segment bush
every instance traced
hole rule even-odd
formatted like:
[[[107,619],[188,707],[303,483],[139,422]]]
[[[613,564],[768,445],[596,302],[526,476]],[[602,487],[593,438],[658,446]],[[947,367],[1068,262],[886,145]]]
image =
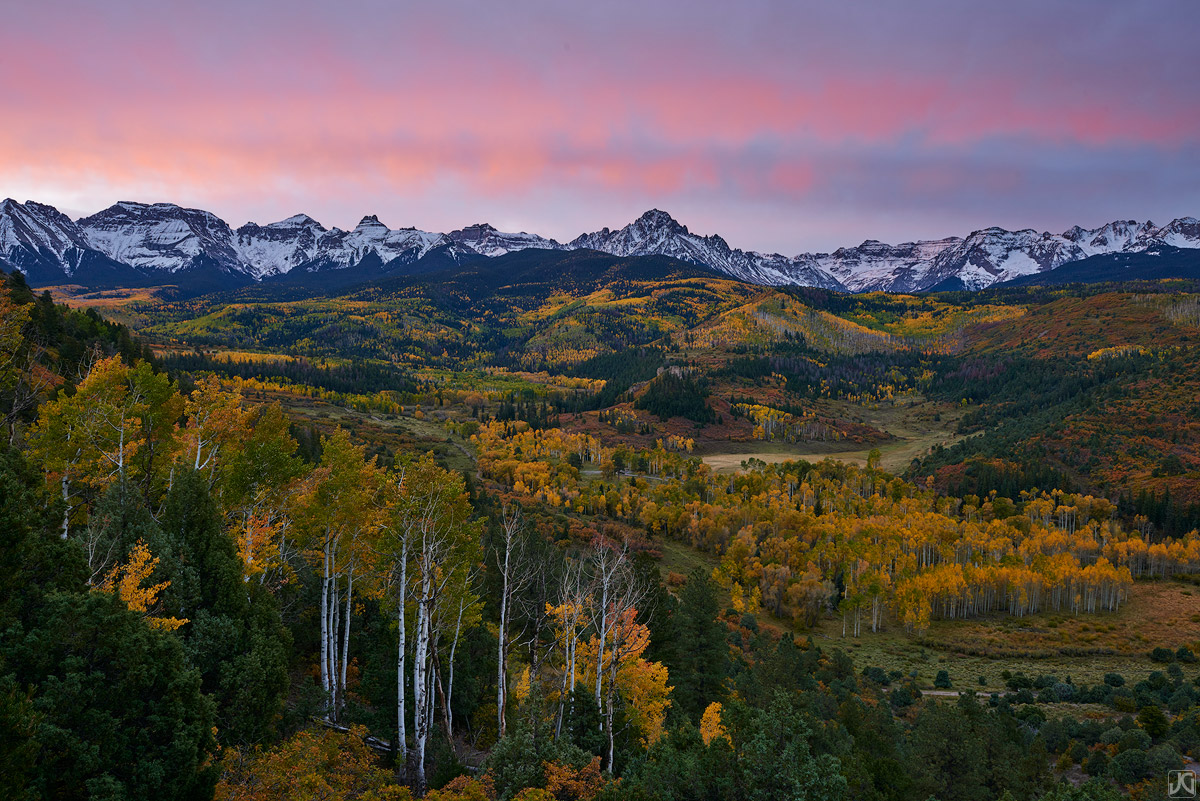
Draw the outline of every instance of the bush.
[[[1193,663],[1197,662],[1197,657],[1191,650],[1191,649],[1185,646],[1181,646],[1177,651],[1175,657],[1179,662],[1188,663]]]
[[[1107,673],[1104,677],[1104,683],[1109,686],[1114,688],[1121,687],[1125,684],[1125,680],[1122,675],[1115,673]]]
[[[873,682],[880,685],[885,686],[890,683],[887,673],[882,668],[876,667],[867,667],[862,672],[864,677]]]
[[[1005,682],[1007,687],[1013,691],[1017,691],[1033,687],[1033,681],[1022,673],[1017,673],[1006,678]]]
[[[1193,704],[1193,697],[1190,691],[1185,687],[1180,687],[1170,698],[1168,702],[1168,707],[1172,713],[1179,714],[1190,708]]]
[[[1035,703],[1037,699],[1029,689],[1022,689],[1011,697],[1011,702],[1015,704],[1030,704]]]
[[[1090,776],[1102,776],[1106,774],[1110,760],[1107,755],[1103,750],[1092,751],[1083,764],[1083,768],[1086,774]]]
[[[1035,728],[1039,728],[1046,720],[1046,715],[1040,709],[1035,706],[1025,706],[1014,714],[1016,718]]]
[[[1154,747],[1148,753],[1148,769],[1151,774],[1159,776],[1165,775],[1170,771],[1183,769],[1183,757],[1170,745],[1165,743]]]
[[[1169,722],[1159,706],[1147,706],[1140,711],[1138,717],[1138,723],[1147,736],[1157,740],[1165,736],[1169,729]]]
[[[1149,774],[1149,761],[1147,752],[1139,749],[1132,749],[1121,752],[1113,758],[1107,769],[1107,775],[1115,781],[1123,785],[1129,785],[1139,782]]]
[[[948,672],[944,669],[938,671],[934,681],[934,687],[941,689],[950,689],[952,685]]]
[[[1160,663],[1169,663],[1175,659],[1175,653],[1169,649],[1162,647],[1156,647],[1149,653],[1149,657],[1152,661]]]
[[[1132,694],[1127,691],[1113,693],[1110,700],[1113,706],[1117,711],[1126,712],[1134,712],[1137,708],[1137,704]]]
[[[1054,685],[1051,689],[1055,695],[1058,701],[1068,701],[1075,697],[1076,693],[1076,688],[1072,684],[1061,682]]]
[[[1058,681],[1054,675],[1042,674],[1034,679],[1032,685],[1034,689],[1043,690],[1053,686]]]
[[[1150,748],[1152,739],[1148,733],[1143,730],[1135,728],[1123,733],[1117,743],[1118,752],[1130,750],[1146,750]]]

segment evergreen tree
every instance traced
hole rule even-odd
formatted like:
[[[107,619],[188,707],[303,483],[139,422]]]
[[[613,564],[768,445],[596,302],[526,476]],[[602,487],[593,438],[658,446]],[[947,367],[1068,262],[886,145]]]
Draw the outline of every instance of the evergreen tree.
[[[724,626],[717,621],[719,605],[715,589],[705,568],[695,568],[680,591],[678,603],[672,616],[673,628],[670,653],[664,655],[673,688],[672,708],[697,724],[703,711],[711,702],[723,700],[724,692],[723,683],[727,672],[728,650],[724,635]]]
[[[274,597],[257,581],[243,580],[242,564],[231,538],[222,529],[220,517],[202,474],[187,469],[176,476],[166,501],[162,526],[173,557],[162,578],[171,582],[164,594],[164,608],[174,616],[191,620],[180,630],[189,658],[201,673],[203,690],[215,699],[219,737],[226,744],[260,742],[270,737],[288,685],[287,667],[290,638],[280,619]]]

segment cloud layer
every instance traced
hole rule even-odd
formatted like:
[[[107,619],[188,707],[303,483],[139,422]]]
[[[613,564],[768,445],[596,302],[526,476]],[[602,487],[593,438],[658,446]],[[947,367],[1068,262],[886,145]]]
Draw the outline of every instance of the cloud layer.
[[[352,226],[363,213],[378,213],[387,224],[445,230],[478,221],[565,238],[602,225],[621,225],[651,205],[669,209],[699,233],[721,232],[738,246],[793,254],[876,238],[899,239],[948,235],[991,224],[1058,228],[1128,217],[1162,219],[1200,212],[1200,57],[1192,39],[1200,14],[1195,2],[1011,2],[994,6],[925,0],[900,4],[672,2],[514,3],[207,3],[184,9],[148,2],[22,4],[8,10],[0,38],[0,195],[36,199],[88,213],[119,199],[168,200],[209,208],[234,223],[279,219],[302,210],[330,225]]]

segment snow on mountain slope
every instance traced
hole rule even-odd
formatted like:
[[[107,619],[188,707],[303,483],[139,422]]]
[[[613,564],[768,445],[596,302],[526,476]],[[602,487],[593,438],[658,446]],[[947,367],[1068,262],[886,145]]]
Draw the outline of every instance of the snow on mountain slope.
[[[451,244],[445,234],[422,231],[412,228],[390,229],[374,215],[364,216],[354,229],[348,232],[335,228],[322,236],[318,242],[314,261],[331,265],[336,268],[348,267],[358,263],[373,251],[384,265],[403,256],[406,261],[415,261],[436,247]]]
[[[841,282],[821,266],[809,263],[799,264],[778,254],[764,254],[733,249],[719,235],[703,236],[693,234],[664,211],[653,209],[645,213],[631,224],[614,231],[607,228],[578,237],[567,245],[568,249],[591,249],[619,256],[661,255],[709,267],[733,277],[753,283],[772,285],[801,284],[836,289],[842,289]]]
[[[1200,248],[1200,221],[1193,217],[1183,217],[1175,220],[1165,226],[1147,232],[1145,236],[1139,240],[1139,250],[1148,248],[1153,243],[1160,243],[1184,249]],[[1147,222],[1147,226],[1153,225]]]
[[[1200,248],[1200,223],[1193,218],[1182,218],[1158,229],[1151,222],[1115,221],[1095,229],[1072,228],[1062,234],[1040,233],[1031,229],[1014,231],[993,227],[974,232],[967,237],[909,243],[893,246],[869,240],[856,248],[841,249],[832,254],[800,254],[794,261],[826,269],[852,291],[875,291],[908,292],[925,290],[951,279],[958,279],[967,289],[980,289],[999,282],[1050,270],[1093,255],[1123,252],[1141,252],[1156,244],[1168,244],[1178,247]]]
[[[173,273],[202,265],[207,259],[226,272],[243,272],[234,243],[234,235],[228,224],[210,212],[184,208],[168,203],[147,204],[122,201],[94,215],[78,221],[91,246],[113,259],[136,267]]]
[[[329,232],[319,223],[305,214],[299,214],[284,220],[263,226],[253,223],[247,223],[237,229],[235,247],[239,259],[248,275],[258,282],[267,277],[285,274],[293,268],[313,260],[321,237]]]
[[[535,234],[502,232],[487,224],[472,225],[445,234],[408,228],[390,229],[374,215],[364,217],[353,230],[328,229],[304,213],[265,226],[249,222],[235,231],[211,212],[165,204],[122,202],[76,223],[49,205],[9,200],[0,203],[0,259],[46,282],[74,276],[82,264],[108,281],[153,280],[155,273],[173,274],[203,268],[208,286],[276,278],[295,271],[302,274],[356,268],[356,281],[410,265],[435,251],[455,262],[478,256],[493,258],[528,248],[567,250],[587,248],[622,257],[660,255],[708,267],[733,278],[763,285],[808,285],[837,290],[909,292],[956,284],[972,289],[1042,272],[1098,254],[1147,252],[1157,247],[1200,248],[1200,220],[1182,217],[1160,228],[1149,222],[1115,221],[1091,230],[1076,226],[1061,234],[992,227],[958,237],[890,245],[873,240],[829,253],[803,253],[793,257],[732,249],[720,235],[696,235],[665,212],[654,208],[623,228],[583,234],[565,245]]]
[[[566,247],[555,240],[524,232],[514,233],[501,232],[489,224],[483,223],[465,227],[451,232],[447,235],[449,239],[459,245],[469,248],[477,254],[492,258],[511,252],[532,248],[550,250],[562,250]]]
[[[88,245],[84,234],[76,223],[53,207],[31,201],[22,204],[6,198],[0,205],[0,252],[7,253],[16,249],[27,249],[46,252],[62,260],[70,249],[86,249]]]
[[[853,292],[873,290],[881,286],[902,286],[921,283],[929,265],[942,252],[963,242],[959,237],[910,243],[893,246],[874,240],[868,240],[856,247],[839,249],[831,254],[800,254],[793,263],[810,265],[815,269],[824,269],[840,281],[845,288]]]

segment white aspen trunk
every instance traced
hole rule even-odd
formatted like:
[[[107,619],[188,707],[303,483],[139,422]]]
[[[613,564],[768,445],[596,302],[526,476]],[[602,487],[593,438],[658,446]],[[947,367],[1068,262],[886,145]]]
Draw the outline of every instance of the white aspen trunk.
[[[599,643],[597,651],[595,699],[598,712],[602,707],[602,691],[603,659],[608,630],[608,600],[610,575],[601,575],[601,618],[599,630]]]
[[[449,741],[453,745],[452,716],[451,705],[454,679],[455,655],[461,631],[461,623],[465,602],[465,591],[461,599],[453,638],[449,656],[448,677],[444,701],[446,734]]]
[[[416,756],[416,788],[419,795],[423,795],[425,786],[425,749],[427,737],[427,686],[429,627],[429,603],[428,598],[431,580],[428,574],[429,564],[423,564],[422,589],[422,596],[418,605],[417,639],[414,657],[414,732]]]
[[[331,696],[331,689],[329,685],[329,662],[328,635],[329,619],[328,615],[329,601],[329,591],[330,557],[328,539],[325,545],[320,607],[321,630],[320,635],[321,650],[320,657],[320,667],[322,687],[326,698],[326,711],[327,717],[329,712],[329,700]]]
[[[405,709],[406,701],[406,627],[407,559],[408,540],[406,535],[401,544],[401,564],[398,615],[397,691],[397,751],[403,773],[407,774],[407,741]]]
[[[507,635],[509,587],[511,549],[511,538],[506,536],[504,563],[502,570],[502,590],[500,602],[500,615],[498,633],[497,698],[497,706],[498,736],[503,737],[506,731],[507,661]]]
[[[618,647],[615,641],[610,659],[611,664],[609,685],[607,689],[606,710],[604,717],[604,723],[607,734],[608,748],[606,769],[611,775],[614,768],[615,753],[614,740],[614,715],[616,678],[618,670]]]
[[[332,688],[331,705],[331,711],[332,719],[336,721],[339,707],[340,696],[338,680],[338,651],[340,619],[340,593],[336,579],[336,573],[330,578],[330,600],[329,605],[330,625],[329,629],[330,635],[328,648],[330,656],[330,675],[329,682]]]
[[[69,501],[70,497],[69,486],[69,466],[64,469],[61,483],[62,495],[64,506],[64,513],[62,522],[61,539],[67,540],[69,532],[69,519],[72,508]]]
[[[349,571],[345,607],[344,624],[342,634],[342,649],[338,690],[339,712],[345,705],[345,696],[350,632],[351,627],[353,573],[353,563]]]

